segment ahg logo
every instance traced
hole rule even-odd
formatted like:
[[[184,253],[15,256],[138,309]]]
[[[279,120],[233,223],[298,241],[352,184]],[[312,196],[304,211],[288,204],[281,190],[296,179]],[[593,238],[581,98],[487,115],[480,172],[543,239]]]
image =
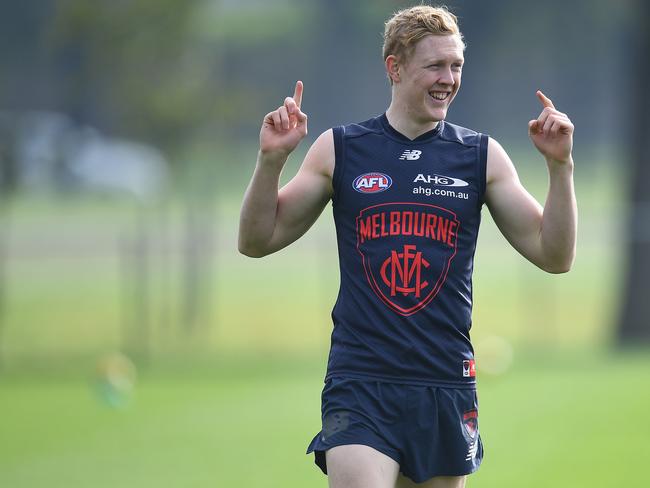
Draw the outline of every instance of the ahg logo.
[[[417,160],[419,159],[422,152],[421,150],[405,150],[400,157],[399,160]]]
[[[418,174],[413,182],[415,183],[419,182],[431,184],[441,186],[447,186],[460,187],[469,186],[469,183],[461,179],[437,174],[431,175]]]
[[[392,179],[388,175],[381,173],[368,173],[358,176],[353,183],[353,188],[357,191],[363,193],[378,193],[387,190],[392,184]]]

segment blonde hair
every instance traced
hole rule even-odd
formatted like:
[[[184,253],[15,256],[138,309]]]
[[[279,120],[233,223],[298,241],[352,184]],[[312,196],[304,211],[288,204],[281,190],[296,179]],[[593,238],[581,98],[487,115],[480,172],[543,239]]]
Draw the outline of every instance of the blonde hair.
[[[385,24],[383,51],[384,62],[388,56],[393,55],[402,60],[408,59],[418,41],[429,35],[457,35],[465,49],[465,44],[458,25],[457,17],[444,6],[434,7],[426,5],[419,5],[396,12]]]

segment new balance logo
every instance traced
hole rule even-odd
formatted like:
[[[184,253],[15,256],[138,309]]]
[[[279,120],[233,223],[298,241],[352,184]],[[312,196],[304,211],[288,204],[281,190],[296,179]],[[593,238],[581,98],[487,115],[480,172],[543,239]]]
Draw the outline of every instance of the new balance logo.
[[[421,150],[405,150],[400,157],[399,160],[415,160],[419,159],[422,152]]]
[[[469,446],[467,455],[466,456],[465,461],[470,461],[475,457],[476,457],[478,450],[478,440],[474,440]]]

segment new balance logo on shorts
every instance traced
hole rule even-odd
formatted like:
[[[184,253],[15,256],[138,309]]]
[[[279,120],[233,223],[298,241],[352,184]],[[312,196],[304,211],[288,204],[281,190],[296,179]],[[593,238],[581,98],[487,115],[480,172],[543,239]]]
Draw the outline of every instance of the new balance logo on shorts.
[[[478,449],[478,439],[476,439],[469,445],[468,452],[465,458],[465,461],[470,461],[477,455]]]
[[[399,160],[415,160],[419,159],[422,152],[421,150],[405,150],[400,157]]]

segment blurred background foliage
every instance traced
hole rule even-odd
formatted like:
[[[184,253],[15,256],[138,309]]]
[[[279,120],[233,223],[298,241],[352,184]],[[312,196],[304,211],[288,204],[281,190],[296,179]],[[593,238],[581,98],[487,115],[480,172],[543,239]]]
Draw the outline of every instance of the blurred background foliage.
[[[319,400],[332,327],[329,314],[338,290],[336,243],[329,208],[301,241],[261,261],[242,257],[236,249],[238,211],[255,162],[260,120],[291,94],[297,78],[305,83],[304,107],[311,131],[288,163],[281,180],[291,178],[310,143],[330,126],[368,119],[384,111],[391,97],[381,58],[383,22],[395,10],[411,5],[405,1],[283,0],[27,0],[3,3],[0,36],[0,440],[0,486],[12,486],[272,486],[327,485],[325,480],[301,452],[319,427]],[[527,140],[526,123],[540,111],[534,92],[541,88],[575,123],[576,186],[580,211],[578,257],[569,275],[547,276],[511,250],[485,211],[476,259],[474,337],[479,368],[483,434],[489,456],[472,486],[585,486],[647,486],[650,481],[638,468],[650,453],[644,443],[642,419],[649,405],[647,292],[649,219],[644,212],[647,151],[633,149],[647,141],[647,64],[647,7],[644,2],[594,0],[533,2],[461,0],[446,2],[458,16],[468,46],[462,86],[448,120],[492,135],[508,150],[526,187],[543,203],[548,179],[543,162]],[[635,321],[628,341],[619,340],[624,323],[632,323],[624,310],[634,310]],[[645,307],[627,308],[625,298],[635,295]],[[639,346],[638,350],[617,350],[623,341]]]

